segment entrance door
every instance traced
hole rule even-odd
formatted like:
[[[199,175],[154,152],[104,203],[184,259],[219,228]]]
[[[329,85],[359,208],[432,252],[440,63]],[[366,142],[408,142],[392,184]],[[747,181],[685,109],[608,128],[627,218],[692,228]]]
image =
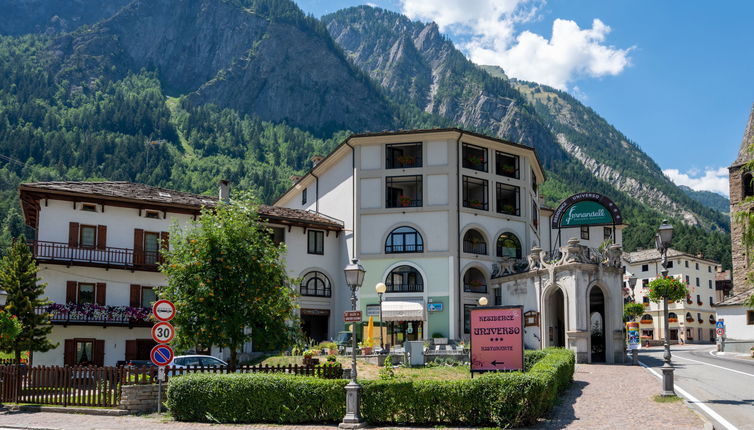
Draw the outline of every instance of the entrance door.
[[[593,286],[589,295],[589,315],[591,338],[591,362],[606,362],[605,314],[605,300],[601,289],[597,286]]]
[[[303,333],[308,337],[318,342],[328,339],[328,316],[314,315],[301,315],[302,329]]]
[[[547,346],[565,347],[565,304],[564,295],[561,289],[558,288],[550,294],[546,302],[546,306],[547,318],[546,316],[547,326],[544,334],[546,337],[543,343]]]

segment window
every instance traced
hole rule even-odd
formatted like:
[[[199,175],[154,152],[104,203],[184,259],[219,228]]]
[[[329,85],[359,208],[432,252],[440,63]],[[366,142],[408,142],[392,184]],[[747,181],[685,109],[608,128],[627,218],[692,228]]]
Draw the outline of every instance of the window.
[[[407,168],[422,167],[422,143],[407,143],[405,144],[388,144],[386,147],[386,169],[403,168]]]
[[[79,240],[79,246],[83,248],[94,248],[96,244],[96,237],[97,227],[88,225],[81,225],[79,232],[80,235]]]
[[[476,305],[470,304],[464,304],[464,333],[470,333],[470,322],[471,320],[470,315],[471,309],[472,309],[477,306]]]
[[[696,277],[696,279],[695,283],[697,287],[700,286],[700,281],[699,277]]]
[[[141,307],[147,307],[151,308],[153,304],[157,301],[157,298],[155,290],[153,287],[147,287],[145,286],[141,288]]]
[[[590,233],[589,226],[581,226],[580,229],[580,236],[582,240],[589,240],[590,236]]]
[[[649,280],[647,279],[643,279],[642,282],[642,288],[644,289],[648,288],[648,286]]]
[[[159,246],[160,234],[156,232],[144,232],[144,264],[156,264],[158,260],[159,252]]]
[[[271,227],[270,230],[270,237],[274,244],[279,244],[284,242],[285,240],[285,230],[284,228],[276,227]]]
[[[608,227],[603,227],[603,240],[606,241],[611,241],[612,239],[612,228]]]
[[[508,257],[516,259],[522,259],[522,248],[519,240],[515,234],[506,232],[501,234],[498,238],[496,244],[496,257]]]
[[[479,231],[473,229],[469,229],[465,234],[463,238],[463,252],[482,255],[487,255],[487,246],[486,242],[484,238]]]
[[[747,325],[754,325],[754,311],[750,310],[747,310],[746,318],[747,322]]]
[[[76,303],[79,304],[95,304],[95,284],[91,283],[78,283]]]
[[[684,260],[685,266],[687,269],[689,266],[689,262],[687,259],[685,262]]]
[[[519,157],[515,155],[507,154],[499,151],[495,151],[495,162],[497,175],[518,179],[520,178],[519,167]]]
[[[678,318],[676,313],[672,312],[671,311],[668,315],[668,321],[671,322],[678,322]]]
[[[423,292],[423,278],[416,268],[407,265],[403,265],[395,268],[389,273],[385,282],[387,288],[386,292],[392,292],[396,293],[401,292]]]
[[[300,294],[303,296],[331,297],[331,284],[329,278],[319,271],[313,271],[307,273],[302,279],[300,286]]]
[[[695,269],[698,270],[699,270],[699,263],[695,263]]]
[[[501,289],[499,286],[498,288],[494,288],[494,306],[498,306],[502,305],[502,300]]]
[[[308,253],[311,254],[324,255],[324,232],[317,230],[308,230]]]
[[[649,307],[650,306],[650,302],[648,297],[644,296],[642,299],[642,302],[645,307]]]
[[[395,229],[389,234],[385,244],[385,253],[402,253],[423,252],[423,240],[419,232],[411,227],[403,226]]]
[[[685,277],[685,281],[688,286],[690,283],[690,278],[687,274]]]
[[[708,270],[708,273],[711,273],[712,271],[712,266],[707,266]]]
[[[86,366],[94,364],[93,349],[94,342],[91,340],[77,340],[75,343],[75,353],[74,364],[77,365]]]
[[[667,268],[673,268],[673,261],[668,261],[667,264]]]
[[[154,219],[159,219],[159,212],[157,211],[147,210],[145,213],[145,217],[147,218]]]
[[[302,192],[301,197],[302,199],[301,204],[304,205],[307,203],[307,194],[308,188],[304,188]]]
[[[462,180],[463,198],[463,206],[465,207],[483,210],[488,210],[488,181],[481,179],[465,176],[464,175]]]
[[[464,143],[462,147],[462,167],[484,172],[488,171],[487,149],[482,147]]]
[[[496,196],[497,212],[503,214],[519,216],[520,214],[520,187],[498,183],[496,185]]]
[[[708,288],[711,288],[709,289],[713,288],[713,283],[711,279],[709,280],[708,281]]]
[[[538,230],[539,222],[539,214],[538,207],[534,199],[532,199],[532,213],[531,217],[533,226],[534,226],[535,230]]]
[[[742,177],[743,192],[743,196],[745,197],[754,195],[754,185],[753,180],[752,173],[745,173]]]
[[[537,194],[538,187],[537,186],[536,176],[533,169],[531,171],[531,184],[532,192],[535,194]]]
[[[413,176],[395,176],[386,178],[386,208],[409,207],[422,207],[422,175],[415,175]]]
[[[642,265],[641,270],[642,272],[646,272],[650,269],[649,268],[648,264],[643,264],[645,265]]]
[[[84,211],[93,212],[97,212],[95,204],[90,204],[84,203],[86,204],[82,204],[81,210]]]
[[[709,305],[712,306],[713,306],[714,302],[713,304],[713,297],[711,296],[709,296]]]
[[[640,321],[644,323],[650,323],[653,321],[653,317],[649,314],[644,314],[641,318],[641,320]]]
[[[485,278],[481,271],[475,268],[471,268],[466,271],[463,278],[464,292],[479,293],[487,293],[487,283]]]

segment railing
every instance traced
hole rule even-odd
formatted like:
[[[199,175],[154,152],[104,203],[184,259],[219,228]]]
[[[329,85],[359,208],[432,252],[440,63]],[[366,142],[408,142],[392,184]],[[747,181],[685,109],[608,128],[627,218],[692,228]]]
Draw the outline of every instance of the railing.
[[[464,240],[463,243],[463,252],[476,254],[487,255],[487,244],[484,242],[479,242],[475,243],[470,241]]]
[[[309,288],[304,285],[300,285],[300,295],[304,296],[327,297],[331,297],[331,288]]]
[[[55,324],[69,325],[100,325],[105,326],[112,325],[127,326],[131,327],[150,326],[149,316],[152,311],[148,308],[124,306],[103,306],[95,304],[51,304],[46,306],[39,306],[34,309],[37,314],[49,314],[51,322]]]
[[[422,283],[414,283],[398,284],[388,283],[386,292],[422,292],[424,291]]]
[[[72,247],[67,243],[44,241],[29,241],[34,257],[38,260],[47,260],[55,262],[62,262],[70,264],[81,263],[103,265],[107,266],[138,267],[155,270],[157,263],[161,262],[161,257],[158,251],[144,251],[136,253],[133,249],[127,248],[106,247],[102,248]]]
[[[423,243],[419,244],[407,244],[389,245],[385,245],[385,253],[404,253],[423,252]]]
[[[464,283],[464,292],[481,293],[487,293],[487,286],[486,284],[474,283]]]

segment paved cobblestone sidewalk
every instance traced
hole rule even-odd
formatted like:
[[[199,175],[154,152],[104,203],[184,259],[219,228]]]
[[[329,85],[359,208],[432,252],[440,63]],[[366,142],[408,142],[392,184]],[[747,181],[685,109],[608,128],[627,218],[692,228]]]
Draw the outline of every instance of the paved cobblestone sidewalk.
[[[700,417],[683,403],[655,403],[651,397],[660,391],[660,381],[640,367],[617,365],[578,365],[574,376],[575,382],[552,412],[550,417],[539,424],[534,429],[691,429],[702,429],[704,423]],[[270,429],[281,430],[292,428],[309,430],[336,429],[334,426],[223,425],[180,423],[153,415],[113,417],[40,412],[36,413],[19,413],[0,413],[0,427],[9,426],[17,428],[83,430],[93,429],[102,430],[141,430],[230,429],[234,430],[249,429]]]

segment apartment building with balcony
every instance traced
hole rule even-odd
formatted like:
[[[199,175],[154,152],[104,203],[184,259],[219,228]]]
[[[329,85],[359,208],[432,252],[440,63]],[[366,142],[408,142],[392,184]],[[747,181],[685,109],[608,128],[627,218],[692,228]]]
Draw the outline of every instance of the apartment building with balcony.
[[[39,267],[39,276],[47,285],[45,292],[52,304],[37,311],[50,313],[54,325],[50,340],[59,345],[51,351],[35,354],[33,363],[46,365],[81,364],[113,365],[123,361],[147,359],[152,346],[149,315],[159,287],[166,284],[166,279],[159,271],[160,249],[169,247],[171,224],[186,226],[200,214],[201,206],[215,206],[219,197],[198,195],[127,182],[40,182],[21,184],[20,195],[27,224],[36,230],[30,245]],[[340,327],[329,314],[338,308],[341,281],[339,275],[344,257],[340,254],[343,224],[337,220],[309,212],[262,205],[259,209],[260,215],[272,229],[275,239],[288,244],[287,267],[291,277],[300,278],[302,320],[312,335],[324,339]],[[221,190],[227,197],[227,184],[222,184]],[[221,356],[223,351],[212,351]]]
[[[717,300],[716,278],[720,263],[673,249],[669,249],[667,254],[668,262],[668,274],[686,283],[690,294],[682,302],[669,304],[669,340],[673,342],[702,343],[715,341],[716,309],[712,306]],[[640,321],[641,335],[646,339],[660,340],[665,338],[662,303],[652,303],[647,296],[649,283],[662,272],[661,258],[658,250],[652,249],[624,254],[624,265],[627,277],[636,277],[636,284],[632,291],[634,301],[645,305],[645,312]]]

